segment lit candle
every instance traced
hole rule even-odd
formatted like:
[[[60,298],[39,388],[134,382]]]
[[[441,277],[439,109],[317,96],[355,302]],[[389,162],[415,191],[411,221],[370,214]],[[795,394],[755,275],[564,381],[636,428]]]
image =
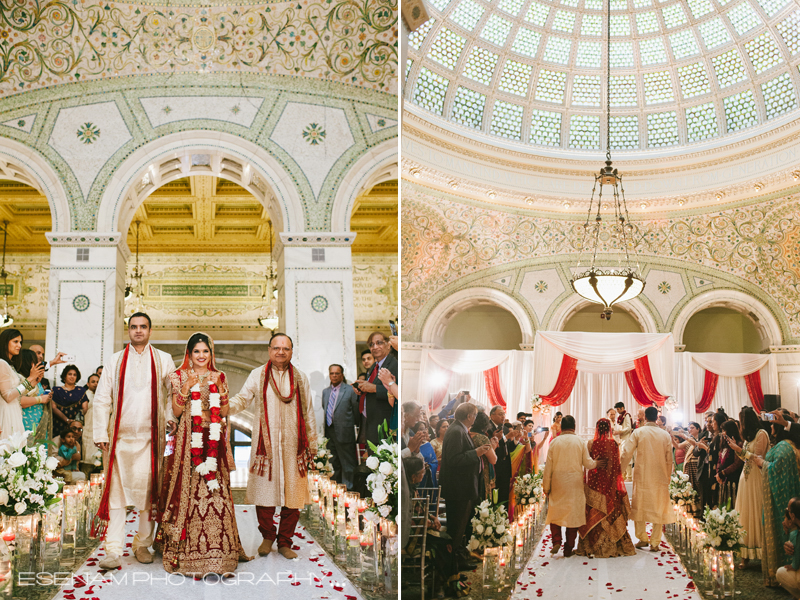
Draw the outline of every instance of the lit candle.
[[[2,534],[2,539],[6,542],[10,542],[15,540],[15,533],[11,530],[5,530]]]
[[[46,534],[45,539],[46,542],[58,542],[60,539],[60,535],[57,533],[48,533],[50,534]]]

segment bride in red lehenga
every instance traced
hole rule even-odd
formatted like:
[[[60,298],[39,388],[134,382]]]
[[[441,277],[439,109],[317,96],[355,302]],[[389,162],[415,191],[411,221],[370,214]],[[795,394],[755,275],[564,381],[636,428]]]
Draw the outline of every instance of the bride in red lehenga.
[[[232,464],[228,455],[225,431],[221,422],[228,412],[228,392],[225,375],[215,367],[213,340],[203,333],[195,333],[189,339],[183,363],[171,376],[173,412],[180,421],[176,432],[174,451],[168,460],[162,485],[161,503],[159,507],[160,525],[156,541],[162,544],[164,570],[170,573],[179,573],[197,578],[212,573],[231,576],[240,560],[251,560],[245,554],[240,541],[230,487],[230,472]]]
[[[585,488],[586,502],[586,524],[578,529],[580,538],[576,554],[601,558],[635,555],[636,551],[627,529],[629,509],[629,501],[621,471],[618,444],[613,438],[611,422],[604,418],[597,421],[594,440],[588,442],[589,455],[595,460],[605,458],[607,463],[607,469],[595,469],[588,472]]]

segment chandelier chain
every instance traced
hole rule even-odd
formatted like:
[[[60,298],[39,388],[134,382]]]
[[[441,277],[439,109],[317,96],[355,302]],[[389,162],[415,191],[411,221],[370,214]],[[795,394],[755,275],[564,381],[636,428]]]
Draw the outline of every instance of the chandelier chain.
[[[607,144],[607,149],[606,156],[607,160],[611,160],[610,139],[610,99],[611,95],[610,90],[611,48],[610,37],[611,39],[611,0],[608,0],[607,5],[607,52],[606,103],[606,122]]]

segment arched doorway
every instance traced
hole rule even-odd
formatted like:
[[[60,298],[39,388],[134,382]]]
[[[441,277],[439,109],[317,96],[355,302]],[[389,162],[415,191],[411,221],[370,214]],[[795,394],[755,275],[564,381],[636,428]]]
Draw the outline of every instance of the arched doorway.
[[[752,319],[747,315],[737,310],[723,306],[707,308],[696,312],[687,322],[683,335],[683,341],[686,351],[695,352],[759,353],[762,349],[763,343],[761,336]]]
[[[514,315],[505,308],[486,303],[467,307],[449,319],[444,333],[442,346],[446,349],[518,350],[522,341],[522,331]]]

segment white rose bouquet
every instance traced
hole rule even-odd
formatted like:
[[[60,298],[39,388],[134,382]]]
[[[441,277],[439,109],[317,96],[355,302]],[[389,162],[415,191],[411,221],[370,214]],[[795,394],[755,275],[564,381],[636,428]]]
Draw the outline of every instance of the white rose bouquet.
[[[674,472],[670,478],[669,489],[670,498],[672,502],[681,506],[693,504],[697,494],[691,483],[689,475],[683,472]]]
[[[512,542],[509,526],[509,520],[506,508],[502,505],[493,505],[489,500],[485,500],[475,508],[475,515],[471,521],[473,528],[473,534],[467,546],[468,550],[472,551],[480,548],[504,546]]]
[[[374,505],[365,512],[365,517],[376,523],[381,517],[396,520],[398,519],[399,477],[399,456],[397,444],[390,438],[382,440],[378,446],[368,443],[373,454],[366,460],[366,465],[372,472],[367,478],[367,488],[371,494]]]
[[[48,457],[46,445],[27,447],[27,437],[32,432],[26,431],[0,441],[0,514],[12,516],[42,512],[59,501],[57,496],[63,485],[62,478],[54,478],[52,474],[58,463],[56,457]]]
[[[332,473],[334,469],[332,463],[332,456],[331,451],[326,448],[329,441],[328,438],[323,437],[318,440],[318,450],[312,462],[314,468],[324,473]]]
[[[743,544],[746,531],[740,524],[739,514],[737,510],[729,510],[730,502],[727,507],[719,507],[712,510],[710,506],[705,508],[703,530],[706,535],[704,545],[719,551],[738,551]]]
[[[542,486],[542,472],[534,474],[527,474],[516,478],[514,485],[514,494],[518,504],[523,505],[543,503],[545,498]]]

